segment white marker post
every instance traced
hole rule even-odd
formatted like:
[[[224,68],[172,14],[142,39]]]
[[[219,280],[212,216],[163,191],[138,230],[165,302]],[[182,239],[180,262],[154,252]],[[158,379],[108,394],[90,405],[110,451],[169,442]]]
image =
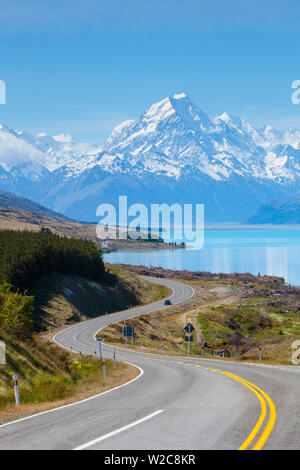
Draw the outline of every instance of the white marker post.
[[[262,359],[262,349],[260,346],[259,358],[260,362]]]
[[[106,368],[105,359],[103,359],[103,377],[105,380],[106,376]]]
[[[18,379],[17,375],[13,375],[13,382],[14,386],[15,400],[16,406],[18,406],[20,405],[19,390],[18,383]]]
[[[103,338],[97,338],[97,342],[99,343],[99,349],[100,361],[102,358],[102,349],[101,344],[103,340]]]
[[[190,331],[191,329],[190,324],[188,330],[189,330],[188,335],[188,358],[190,355],[190,337],[191,331]]]
[[[116,349],[114,349],[114,368],[116,368]]]

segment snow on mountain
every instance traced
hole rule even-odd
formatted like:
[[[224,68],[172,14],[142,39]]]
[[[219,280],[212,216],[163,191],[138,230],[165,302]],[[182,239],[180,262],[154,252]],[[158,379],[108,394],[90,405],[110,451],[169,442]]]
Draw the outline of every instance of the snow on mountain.
[[[225,113],[213,118],[208,117],[185,93],[180,93],[152,105],[136,120],[125,121],[117,126],[107,140],[99,148],[83,143],[74,143],[69,135],[50,136],[42,132],[35,137],[23,131],[15,131],[0,125],[0,186],[7,190],[14,190],[54,209],[65,213],[72,217],[87,220],[95,220],[95,208],[99,202],[116,201],[118,193],[128,194],[133,201],[148,202],[155,200],[164,202],[177,201],[206,202],[211,220],[236,220],[251,214],[260,204],[276,195],[289,196],[295,189],[300,177],[300,130],[291,130],[281,133],[266,125],[263,129],[256,129],[245,120]]]
[[[12,173],[20,172],[25,177],[33,181],[37,181],[49,171],[52,171],[62,166],[75,160],[83,161],[91,155],[97,153],[97,147],[91,145],[86,143],[76,143],[72,142],[69,135],[50,136],[42,132],[35,137],[25,131],[17,131],[0,124],[0,165],[6,171]]]
[[[154,104],[135,121],[126,121],[115,128],[108,140],[101,146],[97,155],[89,161],[85,169],[98,165],[105,171],[112,173],[130,172],[139,175],[146,173],[169,176],[177,179],[184,175],[187,168],[191,166],[214,180],[221,180],[228,179],[233,174],[248,176],[264,179],[275,179],[281,178],[294,179],[294,173],[286,168],[281,155],[277,157],[276,146],[287,141],[283,136],[279,141],[277,134],[270,132],[269,128],[260,131],[256,129],[243,119],[232,117],[225,113],[215,118],[211,119],[183,93],[166,98],[159,102]],[[72,166],[76,174],[78,176],[78,165],[72,161],[68,166],[68,177],[72,177]],[[294,171],[298,173],[298,168],[294,166]],[[293,134],[289,140],[296,139]]]
[[[17,132],[3,125],[0,125],[0,165],[4,171],[14,176],[18,176],[26,178],[33,182],[38,180],[46,174],[46,169],[43,165],[44,155],[33,144],[30,138],[31,136],[26,134],[26,138],[22,138]]]

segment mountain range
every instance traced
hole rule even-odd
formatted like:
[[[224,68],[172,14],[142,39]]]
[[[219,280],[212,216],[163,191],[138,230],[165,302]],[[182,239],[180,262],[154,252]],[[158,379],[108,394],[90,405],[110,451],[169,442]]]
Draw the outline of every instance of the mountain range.
[[[229,116],[226,112],[212,119],[207,115],[182,92],[152,105],[136,120],[126,121],[117,126],[105,142],[97,146],[72,142],[69,135],[50,136],[42,133],[35,137],[24,131],[13,130],[0,125],[0,188],[26,197],[77,220],[97,221],[96,210],[99,203],[112,203],[117,205],[119,195],[128,195],[128,203],[205,203],[205,221],[216,222],[244,221],[254,214],[262,204],[275,199],[286,199],[297,195],[300,178],[300,131],[291,129],[286,132],[277,131],[268,125],[258,130],[244,119]]]

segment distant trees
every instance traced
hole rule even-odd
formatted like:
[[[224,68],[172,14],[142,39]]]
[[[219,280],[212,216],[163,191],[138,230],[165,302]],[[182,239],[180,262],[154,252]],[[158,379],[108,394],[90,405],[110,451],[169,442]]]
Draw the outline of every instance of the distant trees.
[[[41,277],[55,271],[64,274],[74,273],[95,281],[100,281],[104,278],[105,270],[101,253],[91,241],[79,239],[62,237],[45,231],[37,233],[29,232],[20,232],[4,230],[0,232],[0,282],[6,282],[12,285],[15,290],[19,289],[22,292],[29,288]]]
[[[40,278],[55,271],[64,274],[77,274],[95,281],[101,281],[105,274],[105,270],[101,253],[91,241],[57,236],[46,229],[38,233],[9,231],[0,231],[0,329],[9,334],[24,339],[31,336],[33,325],[34,297],[27,295],[27,290]]]

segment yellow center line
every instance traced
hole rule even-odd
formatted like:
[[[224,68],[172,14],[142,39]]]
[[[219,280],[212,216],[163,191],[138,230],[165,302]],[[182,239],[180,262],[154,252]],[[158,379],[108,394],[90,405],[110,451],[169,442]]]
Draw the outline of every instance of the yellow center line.
[[[253,448],[253,450],[261,450],[264,445],[266,441],[270,435],[274,427],[276,420],[276,408],[273,402],[269,396],[261,389],[259,387],[244,379],[242,379],[245,383],[250,384],[258,391],[262,394],[266,401],[268,402],[270,410],[270,416],[267,425],[260,438],[256,444]]]
[[[269,437],[274,427],[276,420],[276,407],[271,399],[264,391],[254,384],[241,377],[237,376],[236,374],[209,367],[208,369],[212,370],[227,376],[235,380],[245,386],[253,392],[258,398],[260,402],[261,408],[261,413],[259,418],[249,435],[239,448],[239,450],[243,450],[247,449],[257,435],[261,428],[265,420],[267,413],[267,404],[269,405],[270,413],[269,419],[265,428],[257,442],[254,446],[252,450],[261,450]],[[190,365],[199,367],[203,367],[202,365],[191,363]],[[184,362],[178,361],[173,361],[181,364],[185,364]]]
[[[239,450],[246,450],[251,443],[254,439],[261,428],[266,417],[267,409],[266,402],[263,396],[258,392],[256,388],[257,388],[254,384],[250,383],[236,375],[223,371],[216,369],[212,369],[221,374],[226,375],[242,384],[251,390],[258,398],[260,402],[261,406],[261,413],[259,418],[253,429],[247,438],[242,444],[239,448]]]

